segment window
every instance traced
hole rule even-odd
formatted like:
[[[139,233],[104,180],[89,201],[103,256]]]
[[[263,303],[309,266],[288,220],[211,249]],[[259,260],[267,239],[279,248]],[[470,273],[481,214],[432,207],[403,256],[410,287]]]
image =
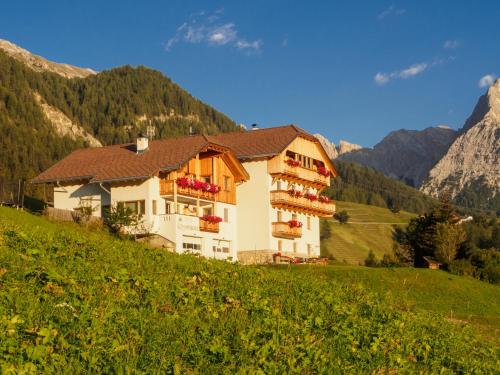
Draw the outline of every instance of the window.
[[[186,251],[201,251],[201,238],[188,236],[183,236],[183,250]]]
[[[209,175],[207,176],[202,176],[202,181],[204,182],[211,183],[211,176]]]
[[[282,211],[277,211],[277,220],[278,222],[282,222]]]
[[[279,180],[277,182],[277,190],[282,190],[282,182],[283,181]]]
[[[230,252],[230,241],[220,240],[215,240],[214,239],[212,248],[214,253],[226,253],[226,254]]]
[[[213,207],[211,206],[207,207],[203,207],[203,216],[208,216],[206,215],[210,216],[213,215]]]
[[[124,206],[127,210],[127,208],[131,210],[134,214],[144,215],[145,213],[145,203],[144,199],[139,201],[131,201],[121,202]]]
[[[157,202],[156,200],[152,200],[152,214],[155,215],[157,214]]]
[[[229,210],[228,208],[224,208],[224,222],[227,223],[229,222]]]
[[[230,176],[224,176],[223,181],[224,186],[223,184],[223,186],[225,191],[229,191],[230,189]]]
[[[293,213],[295,214],[292,214],[292,220],[295,220],[296,222],[297,218],[297,214]]]
[[[311,218],[309,215],[307,218],[307,229],[310,230],[311,230]]]
[[[167,201],[165,201],[165,212],[166,214],[170,214],[171,212],[171,204]]]
[[[278,240],[278,252],[281,252],[282,250],[282,240]]]
[[[293,245],[293,252],[296,253],[297,253],[297,244],[298,246],[297,242],[294,242]]]
[[[312,246],[311,244],[307,244],[307,251],[308,255],[311,255],[312,250]]]

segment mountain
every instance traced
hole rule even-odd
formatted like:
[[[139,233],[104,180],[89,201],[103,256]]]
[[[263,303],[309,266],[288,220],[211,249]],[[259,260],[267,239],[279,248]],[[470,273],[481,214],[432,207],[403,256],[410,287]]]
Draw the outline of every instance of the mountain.
[[[0,49],[10,56],[21,62],[30,68],[38,72],[42,72],[47,71],[56,73],[67,78],[83,78],[88,76],[98,74],[90,68],[82,68],[66,64],[57,63],[49,61],[42,57],[34,54],[6,40],[0,39]]]
[[[420,187],[420,186],[430,170],[441,158],[447,151],[451,144],[457,136],[457,132],[448,127],[441,125],[436,127],[430,127],[420,131],[403,129],[392,132],[388,135],[372,149],[366,148],[343,154],[340,159],[346,161],[351,161],[374,169],[383,173],[387,176],[401,180],[407,184],[414,187]]]
[[[465,123],[458,136],[438,163],[430,170],[428,179],[424,183],[421,190],[429,195],[436,196],[444,192],[449,193],[456,202],[466,207],[500,210],[500,80],[498,80],[488,89],[487,93],[480,97],[472,113]]]
[[[13,178],[30,178],[77,148],[122,143],[132,140],[143,131],[154,137],[163,137],[188,134],[190,127],[196,134],[215,134],[219,132],[241,130],[235,122],[222,113],[195,98],[160,72],[143,67],[124,66],[97,73],[86,69],[48,61],[8,42],[0,42],[0,177]]]
[[[330,159],[336,159],[340,155],[362,148],[362,146],[356,144],[352,144],[344,140],[340,140],[338,147],[332,142],[327,139],[327,138],[320,134],[315,134],[315,137],[320,141]]]

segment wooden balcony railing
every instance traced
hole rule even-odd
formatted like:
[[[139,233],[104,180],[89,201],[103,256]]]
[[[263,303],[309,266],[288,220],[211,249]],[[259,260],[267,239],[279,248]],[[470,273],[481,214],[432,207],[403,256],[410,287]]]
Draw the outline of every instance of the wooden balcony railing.
[[[272,230],[273,236],[278,237],[290,239],[302,237],[302,228],[296,228],[298,227],[291,228],[288,223],[289,222],[273,222],[272,225]]]
[[[301,166],[291,166],[283,159],[276,159],[269,162],[269,172],[271,175],[289,180],[309,186],[321,188],[330,185],[330,177],[320,174],[317,170],[305,168]]]
[[[200,189],[198,190],[191,188],[187,187],[183,187],[177,186],[177,194],[180,195],[207,200],[214,201],[216,193],[211,193]],[[174,184],[177,183],[173,180],[168,180],[160,179],[160,195],[164,196],[173,195],[174,193]]]
[[[292,211],[296,211],[323,217],[331,217],[335,211],[335,202],[328,202],[312,201],[304,197],[298,197],[292,196],[287,190],[276,190],[271,192],[271,203],[274,208],[286,209]]]
[[[212,223],[206,220],[204,220],[201,218],[199,218],[199,223],[200,231],[210,232],[214,233],[218,233],[219,231],[219,223]]]

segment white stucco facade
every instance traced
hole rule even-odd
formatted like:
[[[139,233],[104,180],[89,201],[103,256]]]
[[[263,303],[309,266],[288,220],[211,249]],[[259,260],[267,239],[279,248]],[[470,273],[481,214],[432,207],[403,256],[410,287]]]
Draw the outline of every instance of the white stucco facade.
[[[235,156],[235,161],[244,176],[236,183],[230,168],[220,160],[215,163],[213,154],[203,160],[213,160],[209,163],[201,163],[198,155],[174,171],[169,171],[168,177],[159,172],[149,178],[135,178],[108,181],[104,183],[68,184],[57,184],[54,189],[54,208],[76,211],[83,204],[92,205],[94,216],[101,217],[105,208],[123,204],[141,215],[141,227],[133,232],[146,238],[155,237],[160,245],[178,253],[194,253],[205,257],[251,263],[273,261],[273,254],[302,258],[320,257],[320,217],[333,214],[334,205],[317,201],[321,192],[330,182],[328,173],[320,172],[320,167],[324,169],[326,157],[319,143],[298,137],[280,153],[238,161]],[[181,189],[180,180],[194,177],[198,180],[206,178],[205,183],[215,183],[221,189],[208,195]],[[221,218],[221,222],[207,224],[207,218],[214,217]],[[298,199],[289,192],[300,192]]]

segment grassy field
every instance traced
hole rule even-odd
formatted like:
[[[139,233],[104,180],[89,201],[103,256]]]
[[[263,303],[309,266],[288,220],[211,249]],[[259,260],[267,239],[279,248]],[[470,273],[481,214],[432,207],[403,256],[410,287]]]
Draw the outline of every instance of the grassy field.
[[[381,258],[384,254],[392,252],[392,234],[394,225],[406,225],[414,215],[410,213],[402,211],[396,214],[387,209],[379,207],[347,202],[337,201],[337,211],[346,210],[350,217],[348,224],[340,224],[335,219],[328,220],[331,231],[331,236],[322,242],[322,255],[332,257],[339,262],[350,264],[363,264],[370,250],[372,250],[377,257]]]
[[[7,373],[190,373],[301,373],[355,374],[366,373],[494,373],[499,367],[499,352],[495,342],[477,334],[476,324],[481,321],[492,330],[498,328],[498,287],[477,281],[424,270],[385,270],[348,266],[253,267],[172,254],[128,241],[118,240],[101,231],[92,231],[70,224],[53,223],[41,218],[0,207],[0,373]],[[449,317],[448,306],[453,306],[456,315]]]

